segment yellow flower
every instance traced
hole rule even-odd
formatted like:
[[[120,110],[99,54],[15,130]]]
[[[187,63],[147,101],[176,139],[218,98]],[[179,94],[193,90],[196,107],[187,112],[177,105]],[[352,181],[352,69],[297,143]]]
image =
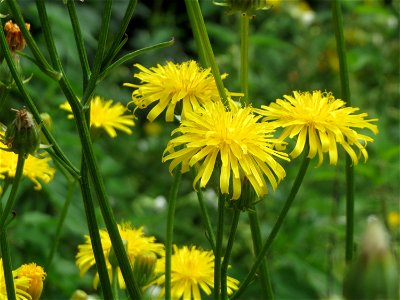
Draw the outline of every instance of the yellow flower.
[[[29,284],[29,288],[22,286],[20,288],[28,293],[32,298],[32,300],[39,300],[43,289],[43,282],[46,276],[46,274],[41,266],[36,265],[36,263],[31,263],[29,264],[24,264],[16,270],[18,274],[17,278],[24,277],[29,278],[30,280]],[[17,286],[18,288],[18,283]]]
[[[285,171],[281,165],[275,161],[274,156],[288,160],[287,154],[273,149],[276,142],[272,137],[273,128],[267,122],[258,122],[261,117],[253,115],[251,107],[242,108],[233,107],[228,112],[220,101],[216,103],[211,102],[196,111],[188,112],[185,119],[181,123],[180,127],[171,133],[180,135],[170,140],[163,154],[163,161],[172,160],[169,168],[170,172],[182,162],[182,172],[186,172],[196,164],[200,164],[198,171],[193,183],[194,188],[199,180],[201,187],[205,187],[209,180],[216,166],[220,166],[220,189],[223,194],[228,194],[232,192],[231,198],[235,200],[241,196],[241,185],[244,178],[248,179],[258,196],[265,195],[268,190],[264,175],[266,175],[274,190],[278,183],[285,175]]]
[[[27,177],[34,182],[36,190],[40,190],[42,187],[39,181],[40,180],[45,183],[49,183],[53,179],[55,172],[54,168],[50,167],[49,163],[52,159],[50,157],[46,156],[39,158],[29,155],[25,161],[23,172],[23,176]],[[6,177],[14,177],[17,165],[18,155],[12,152],[6,151],[0,149],[0,180]]]
[[[24,290],[28,288],[29,288],[29,284],[30,280],[29,278],[23,276],[19,277],[18,270],[14,271],[13,271],[15,295],[17,300],[31,300],[31,296]],[[3,300],[9,299],[7,297],[6,285],[5,282],[2,257],[1,259],[0,257],[0,299]]]
[[[133,76],[137,78],[142,82],[139,84],[124,83],[124,85],[135,89],[132,94],[132,103],[140,109],[147,108],[150,104],[157,103],[150,111],[147,117],[149,121],[154,121],[166,108],[166,121],[171,123],[174,119],[174,113],[181,114],[175,111],[178,103],[182,102],[182,117],[186,112],[197,108],[202,105],[211,101],[220,101],[219,95],[214,78],[210,69],[201,69],[195,61],[189,61],[179,64],[175,64],[171,62],[167,62],[164,66],[158,65],[149,69],[139,64],[134,65],[141,71]]]
[[[128,126],[134,126],[134,116],[130,114],[128,115],[123,115],[127,110],[125,106],[120,103],[114,103],[113,105],[113,100],[108,100],[106,101],[99,96],[95,96],[91,101],[90,124],[91,127],[99,128],[103,128],[111,138],[115,138],[117,136],[116,129],[120,130],[128,134],[132,134],[132,130]],[[67,101],[60,105],[61,109],[71,112],[71,108]],[[71,113],[68,117],[70,119],[74,118]]]
[[[400,212],[396,211],[392,211],[388,214],[387,218],[388,224],[391,227],[389,228],[397,229],[395,228],[400,229]]]
[[[376,134],[378,131],[377,126],[370,123],[378,120],[376,119],[364,120],[368,115],[367,113],[357,114],[352,114],[360,108],[346,107],[344,101],[337,99],[330,93],[318,91],[311,92],[293,92],[293,96],[284,95],[285,100],[279,99],[267,106],[262,106],[262,110],[256,110],[275,126],[284,128],[280,137],[281,141],[287,137],[291,138],[298,136],[296,146],[290,154],[293,158],[300,156],[307,142],[309,146],[308,158],[314,158],[318,153],[319,159],[319,166],[323,161],[323,154],[328,152],[330,160],[330,164],[336,165],[338,157],[337,143],[339,143],[351,158],[354,164],[358,164],[358,156],[353,148],[357,148],[366,161],[368,155],[366,148],[367,143],[374,140],[370,137],[359,133],[355,130],[366,128]]]
[[[144,236],[143,227],[137,229],[133,228],[130,224],[125,223],[118,226],[122,240],[126,242],[127,255],[132,266],[134,263],[136,255],[137,256],[144,253],[152,252],[158,255],[163,255],[164,251],[164,245],[155,242],[155,237],[151,236]],[[88,235],[85,235],[85,244],[78,245],[78,252],[76,256],[76,264],[80,270],[80,275],[83,276],[91,267],[95,265],[95,260],[90,238]],[[106,259],[106,263],[109,273],[110,278],[112,278],[112,267],[109,260],[109,256],[112,246],[110,238],[106,230],[99,230],[101,241],[103,248],[104,255]],[[118,281],[121,288],[125,288],[125,284],[121,273],[118,267]],[[93,284],[96,289],[99,280],[98,273],[95,277]]]
[[[189,247],[185,246],[179,248],[174,245],[174,253],[171,258],[171,293],[172,299],[201,299],[200,289],[204,291],[207,295],[211,295],[211,290],[214,286],[214,262],[215,258],[212,251],[206,251],[198,249],[194,246]],[[227,278],[227,291],[229,295],[235,290],[237,290],[239,281],[229,276]],[[157,264],[156,271],[164,274],[165,258],[161,258]],[[156,284],[162,286],[165,282],[165,275],[162,275],[157,279]],[[165,288],[163,288],[160,296],[164,295],[165,291]]]

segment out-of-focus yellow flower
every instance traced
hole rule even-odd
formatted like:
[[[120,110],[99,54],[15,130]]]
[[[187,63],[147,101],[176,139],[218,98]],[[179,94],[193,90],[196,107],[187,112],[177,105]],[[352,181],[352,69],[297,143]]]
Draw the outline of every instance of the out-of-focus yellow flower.
[[[127,254],[131,265],[134,265],[135,257],[144,253],[152,252],[160,256],[164,254],[164,245],[155,242],[155,237],[151,236],[144,236],[143,227],[137,229],[133,228],[130,224],[126,223],[118,226],[119,231],[121,238],[126,244]],[[88,271],[91,267],[95,265],[95,260],[90,237],[85,234],[85,243],[78,246],[78,252],[76,256],[76,264],[80,271],[81,276]],[[112,248],[111,240],[106,230],[99,230],[101,241],[106,262],[107,269],[108,269],[110,278],[113,278],[112,273],[112,266],[109,260],[110,251]],[[118,281],[121,288],[125,288],[125,283],[119,268],[117,269],[118,275]],[[93,283],[94,288],[97,288],[99,278],[97,273]]]
[[[22,276],[17,276],[19,275],[17,270],[13,271],[15,295],[17,300],[31,300],[31,296],[25,291],[29,286],[30,279],[26,277]],[[4,300],[8,299],[7,294],[5,280],[4,276],[3,263],[2,258],[0,258],[0,299]]]
[[[268,190],[264,175],[266,176],[274,189],[276,188],[278,183],[286,174],[284,169],[273,157],[277,157],[288,160],[286,153],[275,150],[274,146],[277,141],[272,135],[274,129],[266,122],[258,122],[261,117],[253,115],[251,107],[241,108],[232,106],[229,112],[220,101],[215,103],[211,102],[195,111],[188,112],[180,127],[173,131],[172,134],[181,134],[169,141],[163,155],[163,162],[171,159],[170,172],[182,162],[182,172],[188,171],[193,165],[200,164],[193,185],[200,181],[200,187],[205,187],[215,169],[220,165],[220,189],[223,194],[231,194],[234,201],[241,196],[241,186],[244,178],[248,179],[258,196],[265,195]]]
[[[358,163],[359,156],[362,155],[366,161],[368,157],[366,149],[367,143],[374,141],[371,137],[358,133],[356,130],[367,128],[375,134],[379,132],[377,126],[370,123],[378,120],[376,119],[365,120],[368,115],[367,113],[357,114],[352,114],[360,108],[346,107],[344,101],[337,99],[330,93],[318,91],[311,92],[293,92],[293,96],[284,95],[284,100],[278,99],[269,105],[256,110],[260,114],[265,116],[265,120],[269,121],[274,127],[281,127],[284,129],[280,137],[283,141],[286,137],[293,138],[297,135],[297,141],[294,150],[289,154],[294,158],[300,155],[308,143],[309,147],[308,158],[314,158],[318,153],[319,161],[318,165],[322,164],[323,160],[323,154],[328,152],[330,160],[330,164],[334,165],[337,163],[338,155],[337,144],[341,145],[351,158],[354,164]],[[356,154],[354,148],[359,149],[359,154]]]
[[[158,65],[149,69],[139,64],[134,65],[141,71],[133,76],[141,80],[140,84],[125,83],[124,86],[135,88],[132,94],[132,103],[140,109],[145,108],[152,104],[156,104],[150,111],[147,117],[149,121],[153,121],[166,109],[166,121],[171,123],[174,119],[174,113],[180,115],[185,116],[186,112],[191,111],[209,102],[220,101],[219,95],[214,78],[210,69],[201,69],[195,61],[188,61],[180,64],[175,64],[171,62],[167,62],[164,66]],[[179,103],[183,104],[181,108],[177,109]]]
[[[43,187],[40,182],[41,181],[47,184],[53,179],[56,170],[49,165],[51,158],[47,156],[40,158],[34,157],[36,156],[29,155],[26,159],[24,164],[23,175],[29,178],[35,185],[35,190],[39,190]],[[0,149],[0,180],[6,177],[14,178],[16,169],[18,159],[18,155],[14,153]]]
[[[120,130],[128,134],[132,134],[132,130],[128,127],[134,127],[134,116],[131,114],[125,114],[127,111],[126,107],[119,103],[113,103],[113,100],[105,100],[99,96],[95,96],[91,101],[90,122],[90,126],[96,128],[103,128],[111,138],[115,138],[117,136],[116,129]],[[61,109],[71,112],[71,107],[67,101],[60,105]],[[73,115],[69,113],[68,118],[72,120]]]
[[[189,247],[185,246],[179,248],[174,244],[174,253],[171,258],[171,293],[172,299],[201,299],[200,289],[207,295],[211,295],[211,291],[214,287],[214,262],[215,258],[212,251],[206,251],[199,249],[194,246]],[[229,276],[227,278],[227,292],[229,295],[238,288],[239,281]],[[161,258],[158,262],[156,269],[159,273],[164,273],[165,263],[165,258]],[[162,286],[165,284],[165,275],[161,275],[156,281],[156,284]],[[164,286],[161,291],[161,297],[165,292]]]
[[[20,288],[28,293],[32,298],[32,300],[39,300],[43,289],[43,282],[46,276],[46,274],[41,266],[36,265],[36,263],[30,263],[28,264],[24,264],[16,270],[17,274],[17,278],[24,277],[29,278],[29,288],[22,286]]]
[[[400,212],[396,211],[393,211],[389,213],[387,217],[388,224],[390,227],[391,228],[396,229],[394,228],[400,229]]]

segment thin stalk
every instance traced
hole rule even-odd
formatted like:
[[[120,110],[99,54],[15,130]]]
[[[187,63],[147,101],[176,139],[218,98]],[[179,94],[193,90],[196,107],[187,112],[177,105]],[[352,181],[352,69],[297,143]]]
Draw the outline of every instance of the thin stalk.
[[[125,14],[120,24],[118,31],[114,36],[114,37],[113,41],[111,45],[104,56],[103,63],[103,67],[109,65],[114,58],[117,52],[119,52],[115,50],[118,49],[122,38],[124,35],[135,10],[137,2],[137,0],[130,0],[127,7],[125,11]]]
[[[215,59],[204,21],[198,0],[185,0],[186,5],[188,13],[190,17],[189,18],[192,23],[192,30],[197,30],[198,32],[194,33],[195,37],[197,35],[200,37],[195,41],[201,41],[197,48],[201,48],[204,54],[207,63],[211,69],[213,75],[215,80],[218,91],[224,105],[228,107],[228,100],[225,89],[223,84],[218,66]]]
[[[245,106],[248,102],[249,91],[248,84],[248,72],[249,67],[248,58],[249,36],[249,17],[246,13],[242,13],[240,18],[241,30],[241,49],[240,80],[241,92],[245,95],[241,99],[241,104]]]
[[[267,239],[259,253],[251,269],[237,291],[232,297],[231,299],[238,299],[242,294],[253,279],[256,272],[259,268],[261,264],[264,260],[264,258],[273,242],[278,233],[298,191],[300,187],[308,167],[310,159],[307,158],[308,150],[306,146],[304,150],[303,160],[300,167],[297,175],[287,199]]]
[[[227,196],[220,193],[218,201],[218,215],[217,222],[216,245],[215,251],[214,272],[214,300],[221,300],[221,267],[223,240],[224,215],[225,209],[225,203]]]
[[[332,11],[335,34],[339,64],[340,81],[341,91],[341,98],[346,102],[348,106],[351,106],[351,99],[350,88],[347,64],[346,55],[345,43],[343,31],[343,24],[340,0],[333,0],[332,5]],[[354,233],[354,167],[351,158],[347,154],[346,159],[346,231],[345,258],[347,263],[351,262],[353,257]]]
[[[90,73],[90,68],[88,60],[87,53],[85,49],[84,43],[78,17],[76,11],[75,4],[76,3],[72,0],[67,1],[67,6],[73,30],[78,53],[81,65],[82,70],[83,82],[83,88],[86,88],[89,79]]]
[[[2,256],[3,267],[4,279],[6,286],[6,291],[7,295],[6,299],[15,300],[16,298],[13,278],[12,271],[12,266],[11,257],[9,251],[8,240],[6,230],[5,228],[2,228],[2,230],[0,233],[0,244]]]
[[[171,300],[171,279],[172,259],[173,237],[173,231],[175,211],[177,197],[181,178],[181,170],[179,166],[175,171],[174,179],[173,184],[170,191],[168,204],[167,219],[166,231],[165,252],[165,300]]]
[[[115,300],[119,300],[120,296],[119,298],[118,274],[117,268],[113,267],[112,272],[112,285],[113,293],[115,297]],[[106,297],[105,299],[107,299]]]
[[[248,212],[249,219],[253,245],[254,251],[255,256],[258,256],[261,250],[262,246],[261,234],[256,206],[254,205]],[[267,260],[265,256],[260,265],[259,269],[261,289],[262,294],[264,299],[274,299],[273,290],[271,284],[271,282],[267,265]]]
[[[81,170],[82,176],[79,182],[80,184],[88,228],[93,251],[99,276],[100,283],[102,290],[104,299],[114,299],[113,293],[109,279],[108,272],[105,260],[104,253],[99,232],[99,228],[96,219],[92,196],[91,197],[89,182],[89,176],[85,160],[82,158],[82,165]]]
[[[7,237],[6,228],[5,224],[7,217],[11,211],[15,201],[19,185],[23,174],[23,170],[25,161],[25,154],[19,154],[11,191],[8,200],[4,209],[2,212],[0,222],[0,240],[1,248],[4,273],[5,282],[6,284],[7,298],[15,300],[16,299],[12,271],[11,257],[10,256]]]
[[[90,101],[91,96],[97,84],[98,79],[100,74],[104,56],[106,47],[107,36],[109,31],[109,26],[112,8],[112,0],[105,0],[104,9],[103,8],[102,19],[99,34],[97,49],[95,56],[91,74],[89,80],[88,84],[83,94],[82,101],[81,99],[83,105],[86,105],[87,102]]]
[[[2,85],[0,88],[0,111],[2,111],[2,108],[6,100],[9,93],[9,89],[6,85]]]
[[[0,218],[0,229],[3,230],[7,219],[11,211],[15,201],[17,192],[21,178],[23,174],[23,169],[25,161],[25,157],[24,154],[19,154],[18,157],[15,175],[13,179],[12,188],[8,199]]]
[[[237,229],[239,220],[240,214],[241,211],[238,209],[234,209],[234,213],[233,218],[231,222],[231,227],[225,252],[221,266],[221,299],[227,299],[227,272],[229,264],[229,262],[232,250]]]
[[[187,12],[189,19],[191,25],[193,29],[192,30],[196,45],[197,45],[197,50],[199,58],[200,64],[204,68],[209,66],[206,55],[204,52],[204,47],[199,47],[202,43],[201,37],[200,36],[200,32],[199,28],[195,28],[194,26],[197,26],[197,22],[196,22],[194,14],[193,14],[191,9],[189,6],[185,6],[187,7]]]
[[[203,194],[201,190],[199,182],[198,182],[196,186],[197,192],[197,196],[202,215],[206,228],[207,238],[214,253],[215,253],[215,238],[214,231],[213,233],[211,222],[204,201]]]
[[[49,254],[47,258],[45,266],[46,266],[45,269],[49,269],[55,253],[57,249],[58,245],[61,235],[61,231],[63,227],[64,223],[66,217],[72,200],[74,195],[74,191],[76,182],[71,180],[69,180],[66,198],[62,209],[60,217],[59,217],[55,235],[52,241],[52,246]]]
[[[41,120],[39,111],[37,109],[33,101],[29,95],[18,73],[5,38],[4,31],[0,29],[0,42],[1,50],[6,60],[8,66],[15,82],[25,102],[36,121],[41,127],[42,131],[49,142],[51,144],[55,154],[69,167],[65,169],[70,171],[72,176],[79,177],[79,172],[75,166],[71,163],[59,146],[55,139]],[[1,28],[4,26],[0,17],[0,22]]]

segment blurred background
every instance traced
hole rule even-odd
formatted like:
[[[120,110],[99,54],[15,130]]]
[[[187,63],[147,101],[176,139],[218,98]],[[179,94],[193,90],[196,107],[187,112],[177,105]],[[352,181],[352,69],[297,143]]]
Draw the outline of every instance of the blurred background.
[[[399,75],[400,66],[399,19],[400,5],[398,1],[343,1],[344,26],[353,106],[369,114],[369,118],[378,118],[379,133],[368,147],[369,160],[355,167],[355,236],[357,244],[369,215],[375,215],[385,223],[391,234],[393,249],[400,250],[400,210]],[[338,166],[323,165],[316,169],[317,160],[312,161],[304,182],[285,223],[268,256],[276,299],[332,299],[341,294],[344,266],[345,184],[344,169],[345,153],[340,152]],[[276,1],[271,9],[257,12],[250,24],[250,101],[258,107],[296,91],[326,90],[341,98],[335,40],[329,1],[294,1]],[[145,226],[145,231],[163,243],[165,234],[166,200],[172,181],[167,165],[161,163],[162,153],[176,124],[166,125],[162,117],[151,123],[146,122],[145,111],[138,111],[133,136],[120,132],[114,140],[104,134],[97,137],[95,149],[117,221],[129,221],[136,226]],[[145,54],[118,68],[98,86],[94,94],[126,104],[130,101],[132,90],[121,85],[126,82],[134,82],[134,62],[149,67],[171,61],[178,63],[197,58],[197,50],[183,3],[178,1],[139,1],[127,33],[129,38],[121,54],[175,38],[174,46]],[[31,181],[23,180],[16,207],[17,219],[10,226],[9,235],[13,266],[33,261],[43,265],[48,257],[57,224],[68,190],[68,182],[59,170],[53,181],[36,192]],[[88,233],[79,187],[75,186],[75,196],[68,211],[58,248],[52,263],[48,269],[42,299],[68,299],[77,288],[95,294],[92,288],[93,270],[81,278],[74,260],[78,245],[84,242],[83,235]],[[40,111],[50,114],[53,120],[53,134],[70,159],[77,165],[81,162],[78,135],[73,123],[58,106],[66,100],[56,82],[47,77],[27,59],[22,57],[21,64],[25,77],[33,76],[27,86]],[[204,0],[201,5],[211,42],[221,72],[230,74],[223,82],[230,91],[239,91],[240,39],[239,15],[227,13],[223,8]],[[179,245],[197,245],[210,250],[195,195],[191,187],[192,177],[187,174],[183,176],[177,205],[174,242]],[[61,1],[47,1],[46,5],[56,43],[64,68],[78,96],[82,94],[82,75],[67,10]],[[265,240],[281,208],[296,174],[299,161],[294,159],[287,168],[287,178],[258,205],[262,234]],[[76,1],[77,10],[89,58],[94,58],[104,1]],[[252,244],[247,215],[243,213],[241,217],[232,257],[230,275],[241,281],[252,265]],[[26,21],[31,24],[31,31],[38,44],[45,50],[45,44],[35,6],[31,1],[20,1]],[[10,108],[18,108],[24,105],[17,91],[12,91],[0,114],[0,120],[7,125],[11,120]],[[115,31],[124,14],[127,2],[114,1],[110,35]],[[206,189],[205,196],[212,221],[216,216],[216,196],[212,189]],[[254,283],[246,293],[246,299],[260,299],[259,285]],[[228,226],[231,211],[225,222]]]

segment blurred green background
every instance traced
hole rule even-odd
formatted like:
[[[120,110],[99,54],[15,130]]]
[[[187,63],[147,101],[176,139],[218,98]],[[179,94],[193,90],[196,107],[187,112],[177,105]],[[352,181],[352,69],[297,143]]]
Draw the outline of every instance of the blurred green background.
[[[342,1],[353,107],[358,107],[372,118],[379,118],[379,133],[368,147],[369,159],[365,165],[362,161],[355,169],[355,237],[358,242],[369,215],[376,215],[385,223],[389,212],[400,212],[399,81],[400,60],[399,35],[399,1]],[[304,182],[285,223],[268,256],[276,299],[331,299],[340,294],[344,268],[345,189],[344,168],[345,154],[340,152],[338,166],[325,165],[315,169],[317,161],[312,161]],[[257,12],[250,24],[250,99],[255,107],[268,103],[295,90],[308,91],[316,89],[331,91],[340,99],[338,63],[329,1],[295,1],[282,1],[270,10]],[[103,135],[97,138],[95,149],[117,221],[129,221],[136,226],[145,226],[145,231],[162,242],[165,235],[166,200],[172,181],[167,165],[161,163],[161,156],[172,131],[178,124],[165,124],[162,117],[151,125],[145,120],[146,112],[141,110],[132,136],[120,132],[115,140]],[[135,62],[150,67],[171,60],[178,63],[190,59],[197,59],[197,52],[183,2],[160,1],[140,1],[127,32],[129,39],[122,52],[132,51],[175,38],[174,46],[145,54],[117,69],[97,87],[96,95],[126,104],[130,101],[131,89],[121,86],[125,82],[135,82],[132,76],[137,70],[132,66]],[[68,182],[59,170],[53,181],[40,191],[34,191],[32,183],[24,179],[15,208],[17,218],[10,227],[9,234],[13,265],[30,262],[45,263],[53,241],[56,227],[67,194]],[[87,225],[78,186],[75,186],[75,196],[70,206],[56,254],[49,268],[42,299],[68,299],[77,288],[93,293],[91,272],[81,278],[74,262],[78,244],[83,243]],[[41,112],[48,112],[53,118],[53,134],[68,156],[77,165],[81,162],[78,135],[73,123],[58,106],[66,100],[58,86],[27,59],[20,58],[25,77],[33,76],[27,87]],[[239,91],[239,66],[240,62],[239,15],[228,15],[221,7],[214,6],[211,1],[203,0],[201,5],[215,55],[221,71],[230,75],[224,82],[230,91]],[[177,205],[174,242],[179,245],[197,245],[210,250],[189,173],[183,176]],[[66,8],[61,1],[46,1],[56,45],[66,72],[78,96],[82,90],[81,69]],[[258,205],[262,233],[265,240],[281,208],[296,174],[299,162],[295,160],[287,165],[287,178]],[[230,275],[241,281],[252,265],[252,245],[247,215],[242,213],[232,257]],[[104,1],[75,2],[90,60],[94,57]],[[35,5],[29,1],[19,1],[26,19],[37,42],[44,49],[45,45]],[[2,123],[10,122],[10,109],[23,106],[17,91],[13,91],[0,114]],[[127,2],[114,1],[110,35],[115,31],[124,14]],[[216,195],[211,189],[206,189],[205,196],[212,221],[216,216]],[[260,299],[260,288],[256,282],[249,287],[244,299]],[[390,230],[394,249],[399,251],[400,231],[398,226]],[[230,225],[230,210],[225,224]]]

